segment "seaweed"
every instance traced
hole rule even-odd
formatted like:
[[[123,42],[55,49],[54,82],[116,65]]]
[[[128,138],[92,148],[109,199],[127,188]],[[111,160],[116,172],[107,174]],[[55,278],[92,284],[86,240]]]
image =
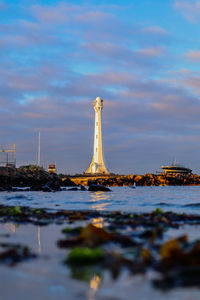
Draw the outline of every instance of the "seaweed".
[[[96,248],[92,249],[87,247],[76,247],[71,250],[67,258],[66,262],[70,264],[90,264],[94,264],[99,262],[103,259],[104,255],[104,253],[102,249],[100,248]]]

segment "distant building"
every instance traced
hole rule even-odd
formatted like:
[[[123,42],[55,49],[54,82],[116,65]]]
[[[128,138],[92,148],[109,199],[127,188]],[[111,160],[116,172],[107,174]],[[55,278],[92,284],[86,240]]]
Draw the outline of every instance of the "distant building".
[[[55,174],[56,172],[56,164],[49,164],[48,167],[48,172],[52,174]]]
[[[161,167],[164,171],[165,174],[191,174],[192,172],[192,170],[183,166],[179,164],[175,163],[175,164],[163,166]]]

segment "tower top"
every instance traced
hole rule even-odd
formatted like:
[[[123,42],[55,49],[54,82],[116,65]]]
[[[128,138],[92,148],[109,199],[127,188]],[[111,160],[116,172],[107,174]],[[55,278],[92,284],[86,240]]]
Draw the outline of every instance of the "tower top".
[[[100,108],[100,111],[103,107],[103,100],[99,97],[98,97],[93,101],[94,109],[99,110]]]
[[[102,99],[98,96],[96,99],[97,102],[103,102],[103,100],[100,100]]]

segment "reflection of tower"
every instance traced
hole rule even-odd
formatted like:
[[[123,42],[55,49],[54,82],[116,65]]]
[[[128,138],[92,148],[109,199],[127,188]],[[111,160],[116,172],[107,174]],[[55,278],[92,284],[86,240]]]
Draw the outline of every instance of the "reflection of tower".
[[[38,226],[38,253],[42,252],[41,251],[41,237],[40,230],[40,226]]]
[[[100,99],[100,97],[97,97],[95,101],[93,102],[95,113],[95,121],[94,140],[94,149],[93,158],[91,163],[89,167],[85,173],[92,174],[109,174],[107,170],[106,169],[103,159],[102,143],[102,139],[101,120],[101,111],[103,107],[103,100]]]

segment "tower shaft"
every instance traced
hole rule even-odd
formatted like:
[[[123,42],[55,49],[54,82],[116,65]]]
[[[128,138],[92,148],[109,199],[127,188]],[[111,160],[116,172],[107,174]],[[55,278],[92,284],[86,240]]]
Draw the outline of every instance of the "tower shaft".
[[[101,113],[103,106],[103,100],[100,99],[100,97],[97,97],[95,101],[93,102],[95,113],[95,120],[94,139],[94,143],[93,158],[91,163],[89,167],[85,173],[92,174],[108,174],[108,172],[105,166],[103,158],[102,143],[102,136],[101,117]]]

